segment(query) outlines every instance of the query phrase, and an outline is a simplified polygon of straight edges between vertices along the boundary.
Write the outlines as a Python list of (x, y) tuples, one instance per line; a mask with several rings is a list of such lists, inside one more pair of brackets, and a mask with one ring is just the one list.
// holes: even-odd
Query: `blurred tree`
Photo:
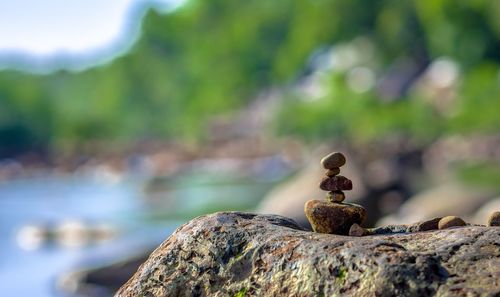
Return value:
[[(191, 0), (172, 14), (162, 15), (151, 9), (144, 18), (141, 37), (129, 52), (106, 65), (77, 73), (61, 71), (46, 76), (7, 71), (0, 72), (0, 128), (23, 127), (29, 140), (25, 145), (75, 146), (88, 139), (102, 139), (120, 141), (149, 138), (202, 139), (205, 125), (214, 114), (229, 113), (246, 106), (261, 89), (277, 85), (286, 86), (306, 75), (308, 59), (318, 49), (350, 42), (361, 36), (375, 49), (373, 57), (359, 65), (369, 69), (381, 80), (388, 76), (404, 77), (404, 60), (416, 65), (398, 94), (399, 100), (383, 100), (383, 93), (376, 88), (360, 93), (349, 87), (349, 70), (328, 72), (325, 76), (327, 95), (318, 101), (297, 100), (297, 94), (285, 100), (276, 124), (281, 133), (300, 135), (310, 139), (317, 139), (326, 135), (368, 139), (390, 133), (407, 133), (428, 139), (447, 133), (495, 131), (500, 124), (496, 111), (500, 109), (499, 73), (500, 51), (500, 5), (498, 1), (461, 1), (441, 0), (403, 1), (389, 0), (367, 1), (356, 0), (280, 1)], [(456, 61), (462, 74), (458, 87), (458, 94), (448, 114), (441, 114), (417, 92), (411, 92), (409, 87), (428, 65), (430, 61), (444, 56)], [(0, 133), (0, 143), (10, 142), (8, 134)]]

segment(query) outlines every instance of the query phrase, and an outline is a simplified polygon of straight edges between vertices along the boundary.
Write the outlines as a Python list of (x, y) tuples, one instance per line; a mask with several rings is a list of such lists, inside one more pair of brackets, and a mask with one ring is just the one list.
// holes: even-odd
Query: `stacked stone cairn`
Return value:
[[(371, 228), (366, 229), (361, 226), (366, 218), (366, 211), (362, 206), (350, 203), (344, 203), (345, 197), (344, 191), (353, 190), (352, 180), (340, 175), (340, 169), (346, 162), (346, 157), (341, 153), (335, 152), (328, 155), (321, 160), (321, 164), (326, 170), (325, 175), (319, 185), (320, 189), (328, 192), (325, 200), (310, 200), (306, 202), (304, 209), (306, 215), (314, 231), (320, 233), (355, 236), (360, 236), (382, 234), (415, 232), (463, 227), (469, 225), (462, 218), (455, 216), (450, 216), (440, 217), (408, 225), (391, 225), (383, 227)], [(500, 226), (500, 211), (494, 211), (487, 220), (487, 226)]]
[(321, 160), (321, 164), (326, 171), (325, 176), (321, 181), (319, 185), (320, 189), (328, 192), (325, 200), (311, 200), (306, 202), (304, 210), (307, 217), (314, 231), (320, 233), (344, 235), (348, 235), (352, 225), (359, 233), (363, 230), (360, 226), (366, 218), (366, 211), (362, 206), (349, 203), (343, 203), (345, 196), (344, 191), (352, 190), (353, 186), (351, 180), (343, 176), (339, 175), (340, 169), (346, 162), (346, 157), (341, 153), (335, 152), (328, 155)]

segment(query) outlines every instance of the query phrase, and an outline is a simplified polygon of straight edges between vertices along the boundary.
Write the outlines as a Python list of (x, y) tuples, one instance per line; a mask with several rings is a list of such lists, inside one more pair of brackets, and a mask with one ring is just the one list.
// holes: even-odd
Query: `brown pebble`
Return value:
[(433, 219), (417, 223), (416, 226), (416, 231), (423, 231), (436, 230), (440, 227), (438, 227), (439, 221), (442, 219), (439, 217)]
[(439, 220), (438, 227), (440, 229), (445, 229), (453, 227), (464, 226), (466, 225), (465, 221), (458, 217), (454, 216), (446, 216)]
[(339, 203), (345, 200), (345, 195), (342, 191), (338, 190), (340, 191), (332, 191), (327, 194), (327, 200), (334, 203)]
[(489, 217), (487, 222), (487, 226), (500, 226), (500, 211), (494, 211)]
[(363, 228), (359, 225), (355, 223), (356, 224), (351, 225), (350, 229), (349, 230), (349, 236), (350, 236), (360, 237), (368, 234), (367, 230)]
[(352, 181), (347, 178), (343, 176), (337, 175), (339, 176), (328, 177), (324, 177), (321, 182), (319, 186), (321, 190), (328, 191), (336, 191), (340, 190), (343, 191), (348, 190), (352, 190)]
[(334, 168), (343, 166), (346, 162), (346, 158), (345, 157), (342, 153), (338, 152), (334, 152), (324, 157), (321, 161), (321, 165), (326, 169), (332, 169)]
[(325, 174), (326, 176), (331, 177), (338, 175), (340, 172), (340, 168), (336, 167), (335, 168), (329, 169), (325, 172)]

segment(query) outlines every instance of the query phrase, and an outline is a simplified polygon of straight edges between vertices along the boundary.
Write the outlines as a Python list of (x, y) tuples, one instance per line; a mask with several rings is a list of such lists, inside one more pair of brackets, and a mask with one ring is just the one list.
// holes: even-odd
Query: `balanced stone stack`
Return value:
[(342, 153), (336, 152), (328, 155), (321, 160), (321, 165), (326, 169), (325, 176), (321, 181), (319, 187), (323, 190), (328, 192), (325, 200), (311, 200), (305, 203), (305, 213), (312, 227), (315, 232), (333, 234), (348, 235), (350, 227), (354, 224), (361, 225), (366, 217), (366, 212), (364, 208), (355, 204), (343, 203), (345, 196), (344, 191), (352, 190), (353, 186), (351, 180), (343, 176), (339, 175), (340, 169), (347, 162), (345, 157)]
[(345, 177), (339, 175), (341, 166), (345, 165), (346, 160), (343, 154), (339, 153), (332, 153), (325, 157), (321, 161), (321, 165), (326, 169), (325, 176), (322, 180), (320, 184), (320, 189), (325, 191), (329, 191), (327, 196), (327, 200), (331, 202), (338, 203), (342, 202), (345, 198), (344, 191), (352, 190), (352, 181)]

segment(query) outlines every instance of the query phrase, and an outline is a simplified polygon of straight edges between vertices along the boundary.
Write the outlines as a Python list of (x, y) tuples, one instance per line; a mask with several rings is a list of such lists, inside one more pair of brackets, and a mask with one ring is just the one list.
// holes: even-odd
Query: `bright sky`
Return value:
[(10, 54), (21, 55), (38, 59), (56, 56), (60, 53), (75, 55), (92, 53), (106, 47), (123, 38), (124, 29), (130, 29), (127, 25), (129, 21), (128, 17), (132, 7), (142, 3), (161, 6), (180, 4), (181, 0), (0, 0), (0, 61), (2, 54)]
[(126, 20), (127, 12), (134, 0), (24, 0), (0, 0), (0, 50), (19, 51), (32, 53), (38, 55), (45, 55), (60, 51), (80, 52), (102, 46), (119, 37)]

